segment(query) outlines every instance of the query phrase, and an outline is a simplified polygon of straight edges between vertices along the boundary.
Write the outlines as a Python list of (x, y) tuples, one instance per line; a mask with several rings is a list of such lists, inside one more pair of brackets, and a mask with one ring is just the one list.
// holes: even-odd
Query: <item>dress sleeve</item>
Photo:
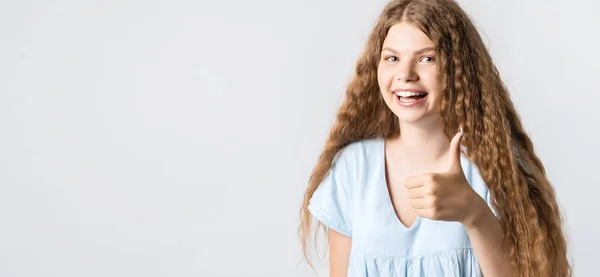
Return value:
[(351, 203), (351, 195), (349, 179), (349, 164), (347, 154), (347, 149), (342, 149), (334, 160), (330, 169), (320, 184), (315, 191), (309, 203), (308, 209), (315, 218), (327, 227), (336, 231), (339, 233), (352, 238)]
[[(485, 187), (485, 196), (484, 198), (489, 207), (492, 211), (495, 216), (498, 217), (497, 211), (495, 209), (492, 204), (491, 199), (491, 194), (489, 189), (486, 185)], [(483, 180), (482, 181), (483, 183)]]

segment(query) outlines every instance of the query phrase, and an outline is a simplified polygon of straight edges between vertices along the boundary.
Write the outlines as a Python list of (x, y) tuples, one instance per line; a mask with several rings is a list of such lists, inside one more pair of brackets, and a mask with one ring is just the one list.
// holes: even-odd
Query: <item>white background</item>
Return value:
[[(0, 1), (0, 277), (70, 276), (315, 276), (302, 260), (296, 232), (302, 195), (368, 33), (386, 1), (351, 0), (307, 1), (258, 0), (209, 1), (93, 1), (89, 0), (29, 1)], [(542, 159), (565, 212), (576, 276), (594, 276), (597, 271), (597, 254), (600, 249), (599, 151), (600, 10), (600, 1), (487, 1), (460, 1), (478, 25)], [(322, 277), (327, 275), (326, 261), (317, 262)]]

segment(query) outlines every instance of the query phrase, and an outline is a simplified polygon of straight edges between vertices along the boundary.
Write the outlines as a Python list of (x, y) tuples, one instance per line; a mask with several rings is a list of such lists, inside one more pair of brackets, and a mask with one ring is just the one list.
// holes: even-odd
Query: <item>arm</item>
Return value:
[(463, 222), (463, 224), (469, 236), (477, 258), (485, 277), (493, 277), (500, 276), (504, 277), (511, 276), (510, 263), (504, 254), (503, 239), (503, 232), (500, 223), (484, 200), (477, 196), (473, 204), (473, 211), (479, 211)]
[(329, 237), (330, 259), (330, 277), (346, 277), (348, 269), (349, 263), (349, 259), (352, 239), (333, 230), (334, 229), (329, 229)]
[[(450, 143), (449, 166), (445, 172), (424, 174), (410, 177), (406, 179), (405, 184), (410, 204), (417, 215), (435, 220), (456, 221), (461, 222), (468, 234), (476, 256), (483, 272), (486, 277), (507, 277), (512, 274), (511, 265), (505, 254), (503, 242), (504, 236), (500, 223), (486, 202), (473, 188), (466, 178), (460, 159), (461, 153), (460, 143), (463, 134), (462, 129), (454, 136)], [(483, 185), (482, 178), (478, 178)]]

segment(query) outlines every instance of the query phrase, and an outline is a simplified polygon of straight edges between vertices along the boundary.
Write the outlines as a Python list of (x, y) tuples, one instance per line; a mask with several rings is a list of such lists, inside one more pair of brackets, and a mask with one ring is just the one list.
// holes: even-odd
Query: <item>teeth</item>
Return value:
[(405, 91), (398, 91), (400, 92), (396, 92), (395, 94), (402, 97), (407, 97), (419, 95), (425, 95), (425, 93), (420, 93)]

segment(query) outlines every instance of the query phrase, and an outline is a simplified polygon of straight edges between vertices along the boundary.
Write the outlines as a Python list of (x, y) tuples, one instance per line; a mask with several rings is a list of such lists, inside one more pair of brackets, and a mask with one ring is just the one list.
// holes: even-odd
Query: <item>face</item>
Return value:
[(401, 123), (416, 123), (425, 120), (435, 119), (438, 117), (437, 110), (440, 100), (437, 77), (435, 45), (423, 32), (416, 27), (408, 23), (402, 22), (391, 27), (384, 41), (378, 67), (378, 82), (383, 98), (388, 106), (399, 119)]

